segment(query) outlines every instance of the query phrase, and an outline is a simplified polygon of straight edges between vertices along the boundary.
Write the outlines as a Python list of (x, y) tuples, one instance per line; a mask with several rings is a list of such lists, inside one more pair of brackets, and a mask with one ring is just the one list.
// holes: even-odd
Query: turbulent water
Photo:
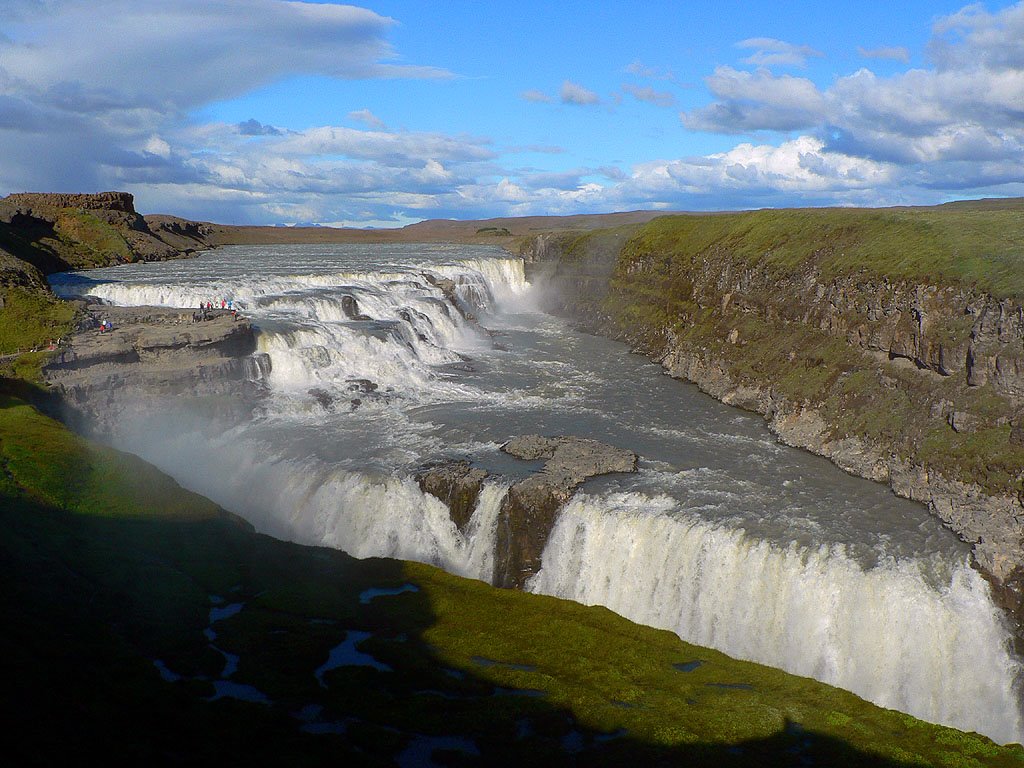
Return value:
[[(529, 589), (610, 608), (638, 622), (673, 630), (684, 639), (841, 686), (882, 705), (1008, 742), (1024, 740), (1016, 683), (1021, 668), (1009, 651), (1010, 637), (982, 579), (967, 564), (968, 550), (918, 505), (898, 499), (877, 484), (847, 476), (822, 459), (777, 444), (759, 418), (720, 405), (613, 342), (579, 333), (538, 308), (537, 288), (526, 283), (523, 264), (497, 249), (447, 245), (230, 247), (204, 254), (195, 260), (128, 266), (55, 277), (54, 288), (64, 296), (91, 294), (113, 304), (197, 307), (200, 302), (230, 300), (257, 326), (260, 350), (271, 358), (266, 405), (250, 423), (226, 427), (175, 411), (171, 402), (143, 423), (125, 424), (118, 441), (272, 535), (342, 549), (356, 556), (388, 556), (434, 563), (461, 575), (489, 580), (493, 569), (495, 528), (502, 497), (511, 482), (536, 468), (500, 453), (499, 445), (517, 433), (576, 434), (631, 449), (642, 455), (638, 474), (594, 479), (561, 512)], [(421, 492), (410, 474), (427, 461), (465, 456), (492, 473), (466, 533), (456, 530), (443, 503)]]

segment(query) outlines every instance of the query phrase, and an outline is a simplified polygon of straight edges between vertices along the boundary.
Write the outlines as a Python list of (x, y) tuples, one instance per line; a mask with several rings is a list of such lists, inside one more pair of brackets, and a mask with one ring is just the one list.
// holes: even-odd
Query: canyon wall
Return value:
[(962, 539), (974, 545), (976, 563), (991, 580), (1005, 605), (1020, 616), (1024, 563), (1024, 310), (1021, 301), (950, 281), (934, 282), (895, 278), (870, 270), (834, 274), (811, 259), (781, 268), (768, 260), (736, 255), (738, 248), (721, 244), (685, 259), (647, 243), (640, 228), (595, 233), (538, 237), (522, 243), (521, 252), (547, 289), (547, 309), (574, 319), (585, 329), (618, 338), (660, 362), (669, 374), (691, 382), (720, 401), (761, 413), (780, 441), (827, 457), (847, 472), (889, 484), (897, 495), (921, 501)]

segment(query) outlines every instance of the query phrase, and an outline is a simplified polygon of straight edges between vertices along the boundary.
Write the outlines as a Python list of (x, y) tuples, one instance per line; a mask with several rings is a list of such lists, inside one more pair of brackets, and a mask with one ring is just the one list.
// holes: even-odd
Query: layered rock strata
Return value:
[[(541, 254), (550, 261), (532, 267), (548, 276), (548, 309), (575, 319), (586, 329), (624, 340), (661, 363), (669, 374), (691, 382), (721, 401), (761, 413), (782, 442), (823, 455), (848, 472), (889, 484), (896, 494), (922, 502), (965, 541), (972, 544), (976, 563), (1020, 622), (1024, 614), (1024, 505), (1021, 492), (1024, 468), (1001, 457), (1016, 456), (1024, 440), (1024, 308), (1018, 300), (996, 297), (967, 287), (918, 284), (862, 274), (828, 277), (809, 267), (787, 273), (719, 251), (668, 272), (664, 253), (625, 252), (622, 234), (592, 237), (593, 243), (543, 241), (523, 252)], [(781, 382), (780, 374), (798, 378), (802, 371), (822, 384)], [(895, 400), (907, 404), (904, 413), (887, 410)], [(870, 422), (895, 422), (872, 432)], [(826, 346), (831, 342), (839, 351), (830, 359)], [(1004, 441), (1003, 451), (990, 446)], [(1000, 457), (994, 466), (985, 457)]]
[[(79, 331), (62, 341), (42, 372), (48, 384), (58, 392), (71, 417), (97, 433), (114, 433), (123, 418), (145, 414), (159, 400), (174, 398), (175, 405), (190, 405), (218, 415), (239, 418), (249, 414), (258, 403), (264, 389), (263, 380), (269, 372), (269, 357), (256, 353), (256, 338), (251, 324), (244, 318), (234, 319), (229, 312), (210, 312), (205, 320), (194, 321), (194, 311), (149, 307), (119, 307), (88, 305)], [(100, 322), (109, 321), (112, 330), (100, 330)]]

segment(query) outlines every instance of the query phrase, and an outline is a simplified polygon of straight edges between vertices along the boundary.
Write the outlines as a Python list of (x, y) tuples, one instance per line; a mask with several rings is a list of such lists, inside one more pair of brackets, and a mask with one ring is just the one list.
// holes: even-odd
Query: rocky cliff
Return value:
[(126, 262), (161, 260), (188, 256), (209, 246), (206, 239), (210, 226), (166, 217), (155, 217), (152, 223), (135, 211), (133, 196), (120, 191), (94, 194), (61, 194), (27, 193), (13, 194), (0, 200), (0, 285), (18, 285), (38, 288), (43, 286), (45, 275), (60, 271), (97, 267)]
[[(502, 501), (498, 517), (492, 584), (507, 588), (522, 589), (530, 577), (540, 571), (543, 551), (560, 510), (587, 479), (604, 474), (636, 472), (638, 456), (631, 451), (588, 439), (571, 436), (548, 437), (536, 435), (525, 435), (512, 438), (500, 448), (503, 452), (525, 461), (545, 461), (539, 471), (511, 485)], [(416, 476), (422, 490), (435, 496), (448, 506), (451, 518), (461, 532), (465, 530), (476, 506), (487, 472), (474, 467), (466, 460), (453, 460), (425, 468)]]
[[(591, 330), (620, 338), (659, 361), (671, 375), (693, 382), (719, 400), (761, 413), (781, 441), (828, 457), (848, 472), (889, 484), (897, 494), (920, 501), (974, 548), (977, 565), (990, 577), (1006, 604), (1020, 615), (1024, 551), (1024, 305), (1016, 295), (1000, 295), (963, 279), (929, 280), (901, 269), (867, 268), (841, 269), (811, 248), (801, 257), (772, 258), (773, 248), (784, 249), (787, 241), (775, 233), (778, 244), (760, 242), (754, 255), (744, 238), (753, 238), (758, 214), (714, 220), (716, 235), (691, 248), (684, 236), (670, 242), (662, 234), (674, 225), (661, 221), (643, 228), (541, 240), (523, 247), (524, 255), (542, 258), (532, 269), (546, 274), (548, 308), (572, 317)], [(826, 240), (820, 250), (836, 246)]]
[[(58, 393), (69, 419), (96, 433), (113, 433), (121, 419), (146, 412), (156, 399), (175, 398), (175, 404), (230, 418), (243, 418), (257, 405), (264, 390), (263, 381), (269, 370), (269, 357), (256, 353), (256, 338), (252, 327), (246, 319), (234, 319), (229, 312), (214, 312), (195, 322), (193, 311), (148, 307), (118, 307), (94, 305), (87, 307), (78, 331), (63, 341), (42, 369), (45, 381)], [(100, 330), (101, 321), (110, 322), (111, 330)]]

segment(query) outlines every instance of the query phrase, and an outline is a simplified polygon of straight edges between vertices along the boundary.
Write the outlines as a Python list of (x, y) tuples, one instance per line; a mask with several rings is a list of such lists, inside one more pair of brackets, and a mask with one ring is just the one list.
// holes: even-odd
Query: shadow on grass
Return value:
[[(45, 765), (116, 755), (119, 762), (154, 764), (295, 765), (338, 763), (349, 765), (758, 765), (885, 766), (907, 765), (862, 752), (847, 743), (789, 722), (766, 737), (719, 744), (696, 742), (681, 724), (664, 719), (661, 742), (637, 737), (627, 729), (607, 730), (584, 726), (571, 707), (553, 704), (544, 689), (509, 686), (501, 680), (540, 673), (531, 665), (472, 655), (474, 635), (506, 601), (534, 597), (497, 591), (422, 567), (383, 560), (358, 561), (338, 551), (298, 546), (259, 535), (232, 517), (190, 522), (117, 519), (72, 514), (41, 504), (7, 482), (0, 496), (0, 598), (4, 619), (1, 646), (6, 763), (13, 765)], [(434, 629), (442, 609), (460, 640), (456, 651)], [(664, 713), (651, 708), (637, 717), (666, 718)], [(465, 620), (452, 613), (452, 605), (465, 607)], [(744, 695), (742, 684), (721, 693)]]

